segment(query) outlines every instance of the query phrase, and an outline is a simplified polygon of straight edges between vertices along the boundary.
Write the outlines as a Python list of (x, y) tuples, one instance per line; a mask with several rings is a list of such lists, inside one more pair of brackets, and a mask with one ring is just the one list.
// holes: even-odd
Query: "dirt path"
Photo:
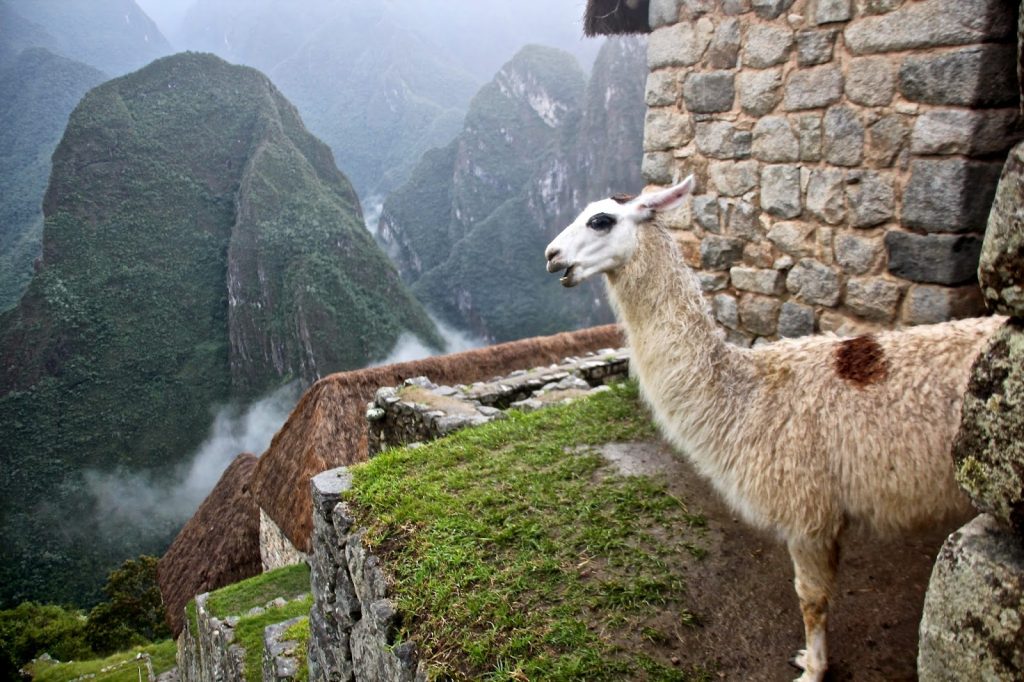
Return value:
[[(682, 631), (672, 653), (686, 666), (714, 663), (722, 680), (792, 680), (799, 675), (786, 661), (802, 645), (803, 635), (797, 600), (792, 587), (792, 568), (785, 548), (775, 539), (744, 524), (730, 512), (718, 495), (687, 464), (660, 442), (604, 445), (602, 453), (621, 473), (664, 478), (673, 494), (686, 501), (692, 512), (703, 512), (708, 519), (707, 557), (693, 563), (689, 584), (690, 609), (700, 617), (703, 626)], [(916, 679), (917, 629), (933, 560), (949, 529), (891, 544), (860, 537), (848, 537), (844, 543), (839, 576), (839, 596), (831, 610), (829, 630), (830, 681), (899, 681)]]

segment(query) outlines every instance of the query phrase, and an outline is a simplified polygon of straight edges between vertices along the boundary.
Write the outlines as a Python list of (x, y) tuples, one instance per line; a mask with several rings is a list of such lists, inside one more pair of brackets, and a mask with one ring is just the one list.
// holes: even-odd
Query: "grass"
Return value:
[[(312, 604), (312, 596), (308, 595), (303, 598), (291, 601), (284, 606), (268, 609), (262, 614), (242, 618), (235, 627), (235, 641), (245, 649), (245, 677), (248, 682), (259, 682), (262, 678), (262, 662), (264, 646), (263, 636), (264, 630), (267, 626), (297, 617), (308, 615)], [(305, 660), (305, 655), (301, 655), (301, 659)]]
[[(289, 600), (310, 591), (310, 571), (307, 564), (301, 563), (271, 571), (219, 589), (211, 593), (207, 601), (207, 609), (213, 615), (219, 618), (235, 615), (241, 615), (255, 607), (261, 607), (277, 597), (282, 597)], [(190, 610), (188, 616), (193, 617)]]
[(705, 670), (684, 671), (670, 665), (671, 646), (681, 629), (695, 625), (696, 617), (685, 608), (685, 565), (700, 559), (704, 519), (691, 513), (659, 483), (647, 478), (618, 476), (603, 468), (604, 460), (588, 446), (653, 437), (654, 430), (639, 404), (636, 386), (630, 383), (570, 405), (524, 414), (466, 431), (415, 450), (393, 449), (354, 469), (355, 483), (349, 497), (368, 529), (366, 539), (394, 573), (399, 610), (405, 619), (400, 639), (415, 639), (435, 678), (498, 680), (540, 679), (551, 680), (705, 680)]
[(116, 653), (106, 658), (77, 662), (55, 663), (50, 664), (35, 662), (32, 672), (32, 679), (36, 682), (63, 682), (78, 679), (89, 674), (97, 682), (137, 682), (140, 678), (147, 679), (147, 673), (144, 660), (137, 659), (138, 653), (147, 654), (151, 657), (154, 673), (159, 674), (175, 666), (176, 646), (175, 641), (169, 639), (147, 645), (136, 647), (128, 651)]
[(295, 676), (293, 678), (293, 682), (307, 682), (309, 678), (308, 659), (306, 654), (310, 637), (310, 629), (308, 616), (300, 620), (288, 628), (284, 634), (284, 639), (296, 641), (297, 645), (295, 649), (297, 653), (298, 665)]

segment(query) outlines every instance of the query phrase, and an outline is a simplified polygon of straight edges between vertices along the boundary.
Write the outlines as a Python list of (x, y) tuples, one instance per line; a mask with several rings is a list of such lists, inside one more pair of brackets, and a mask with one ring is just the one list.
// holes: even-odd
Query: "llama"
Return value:
[(961, 403), (972, 361), (1005, 318), (993, 317), (963, 320), (845, 339), (830, 335), (789, 339), (747, 350), (726, 343), (709, 313), (694, 273), (683, 264), (662, 215), (682, 203), (694, 187), (692, 176), (675, 186), (633, 198), (619, 196), (591, 203), (545, 250), (548, 272), (563, 272), (560, 282), (570, 288), (599, 273), (605, 274), (612, 306), (625, 329), (632, 352), (631, 367), (660, 430), (748, 523), (774, 532), (786, 543), (794, 566), (794, 583), (804, 621), (806, 644), (791, 662), (803, 670), (798, 682), (821, 681), (827, 666), (826, 635), (827, 606), (834, 591), (840, 534), (852, 523), (886, 535), (934, 524), (967, 514), (970, 504), (955, 482), (950, 447), (959, 425)]

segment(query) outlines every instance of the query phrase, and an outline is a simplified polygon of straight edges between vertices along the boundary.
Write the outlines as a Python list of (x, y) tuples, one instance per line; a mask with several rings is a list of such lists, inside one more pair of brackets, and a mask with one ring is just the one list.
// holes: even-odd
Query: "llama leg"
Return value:
[(795, 587), (799, 600), (805, 628), (806, 648), (797, 654), (794, 663), (805, 671), (798, 682), (818, 682), (822, 680), (828, 664), (827, 657), (826, 635), (828, 603), (833, 593), (838, 561), (838, 540), (802, 539), (789, 542), (789, 549), (795, 571)]

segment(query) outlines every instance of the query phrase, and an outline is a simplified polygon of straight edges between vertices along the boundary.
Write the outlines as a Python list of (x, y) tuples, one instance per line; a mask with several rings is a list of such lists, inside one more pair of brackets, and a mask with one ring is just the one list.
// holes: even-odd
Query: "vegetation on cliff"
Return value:
[(106, 76), (94, 68), (56, 55), (43, 48), (27, 48), (0, 69), (0, 172), (0, 273), (0, 311), (14, 307), (31, 278), (33, 261), (40, 256), (43, 226), (42, 201), (50, 171), (50, 158), (65, 129), (69, 115), (86, 91), (105, 80)]
[(473, 99), (461, 134), (449, 146), (426, 153), (408, 182), (385, 199), (378, 235), (418, 297), (427, 307), (449, 322), (498, 342), (609, 321), (610, 313), (598, 288), (591, 285), (566, 293), (543, 268), (542, 249), (586, 201), (617, 192), (638, 190), (644, 108), (642, 92), (645, 69), (643, 43), (636, 39), (614, 39), (602, 46), (589, 83), (569, 53), (534, 45), (521, 50)]
[(155, 479), (173, 470), (200, 441), (209, 426), (212, 407), (233, 400), (244, 401), (293, 378), (308, 382), (328, 372), (359, 367), (386, 354), (405, 330), (439, 348), (436, 330), (364, 228), (354, 189), (335, 166), (329, 149), (305, 131), (296, 111), (262, 73), (209, 56), (185, 52), (93, 89), (76, 108), (53, 158), (53, 170), (44, 203), (43, 262), (18, 307), (0, 317), (0, 462), (8, 473), (0, 484), (0, 521), (6, 544), (0, 568), (0, 604), (31, 598), (81, 602), (95, 598), (102, 576), (126, 556), (161, 550), (182, 519), (158, 515), (139, 528), (123, 523), (118, 499), (108, 496), (101, 512), (82, 472), (149, 471)]

